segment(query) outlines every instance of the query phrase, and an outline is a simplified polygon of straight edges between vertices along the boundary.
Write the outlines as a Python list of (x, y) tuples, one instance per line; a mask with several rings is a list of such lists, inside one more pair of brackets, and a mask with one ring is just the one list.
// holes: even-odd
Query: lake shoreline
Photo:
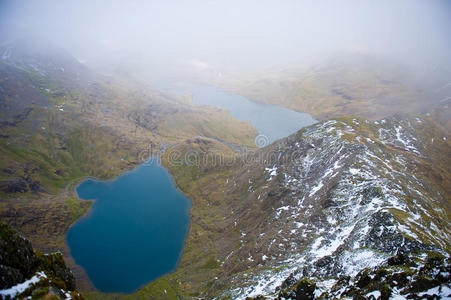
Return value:
[(71, 224), (65, 234), (65, 238), (64, 245), (70, 259), (77, 268), (81, 269), (86, 276), (79, 277), (77, 279), (82, 281), (85, 287), (87, 283), (91, 288), (82, 290), (86, 292), (92, 292), (113, 295), (129, 295), (135, 293), (149, 284), (175, 272), (183, 256), (186, 243), (191, 227), (191, 218), (192, 216), (190, 212), (193, 204), (189, 196), (184, 193), (176, 184), (174, 179), (167, 168), (162, 164), (161, 159), (162, 150), (159, 154), (148, 159), (142, 163), (127, 171), (113, 178), (107, 179), (98, 179), (92, 176), (88, 176), (77, 179), (78, 182), (72, 186), (70, 190), (79, 200), (92, 202), (93, 205), (99, 199), (86, 199), (81, 197), (78, 192), (78, 187), (88, 180), (99, 183), (106, 183), (113, 182), (124, 176), (134, 172), (141, 167), (145, 167), (149, 162), (153, 162), (155, 166), (162, 169), (170, 179), (172, 187), (176, 189), (178, 193), (182, 194), (184, 198), (189, 199), (189, 207), (187, 212), (188, 222), (187, 230), (185, 230), (182, 250), (179, 255), (175, 267), (162, 275), (142, 285), (135, 290), (130, 292), (104, 292), (97, 288), (87, 274), (86, 269), (76, 262), (68, 242), (68, 233), (75, 224), (81, 220), (88, 218), (92, 215), (93, 208), (91, 204), (90, 208), (83, 215)]
[[(89, 208), (83, 215), (72, 223), (65, 234), (65, 246), (68, 249), (70, 258), (72, 259), (75, 265), (83, 270), (86, 275), (81, 278), (82, 281), (89, 281), (94, 289), (87, 289), (86, 292), (91, 292), (114, 295), (129, 295), (135, 293), (149, 284), (175, 272), (177, 269), (185, 253), (186, 244), (190, 233), (192, 217), (191, 210), (193, 203), (192, 199), (187, 194), (181, 190), (167, 167), (163, 165), (161, 158), (162, 153), (169, 147), (165, 147), (164, 149), (161, 149), (157, 156), (152, 157), (140, 164), (133, 167), (133, 169), (127, 170), (123, 173), (116, 176), (117, 177), (101, 180), (103, 179), (97, 179), (91, 176), (87, 176), (79, 179), (78, 183), (71, 187), (71, 191), (76, 195), (78, 199), (85, 201), (92, 201), (93, 204), (98, 200), (94, 199), (89, 199), (87, 200), (81, 197), (78, 192), (78, 188), (87, 180), (91, 180), (98, 183), (104, 183), (113, 182), (126, 175), (132, 173), (150, 161), (155, 159), (157, 165), (165, 171), (170, 179), (172, 187), (176, 189), (178, 193), (182, 194), (185, 198), (189, 199), (190, 206), (187, 212), (188, 220), (187, 228), (185, 232), (182, 250), (179, 255), (175, 266), (173, 269), (158, 277), (142, 285), (134, 291), (123, 293), (111, 292), (103, 292), (96, 288), (87, 274), (86, 270), (75, 262), (75, 259), (72, 255), (67, 239), (68, 233), (75, 224), (81, 220), (89, 218), (92, 214), (93, 210), (92, 205)], [(272, 109), (274, 107), (284, 109), (289, 111), (291, 110), (275, 105), (262, 103), (252, 100), (246, 100), (260, 106)], [(230, 91), (215, 87), (206, 87), (208, 88), (212, 88), (220, 92), (228, 94), (230, 96), (236, 96), (244, 98), (243, 96), (235, 94), (231, 94)], [(212, 104), (199, 104), (193, 101), (192, 105), (210, 105), (222, 109), (227, 110), (229, 109)], [(255, 128), (256, 128), (255, 124), (248, 120), (245, 120), (237, 117), (232, 114), (233, 117), (242, 121), (248, 122)], [(311, 118), (314, 122), (296, 129), (296, 131), (319, 121)], [(285, 136), (281, 136), (276, 139), (271, 141), (271, 143), (279, 139)], [(310, 116), (307, 112), (302, 114)], [(195, 96), (191, 93), (193, 100)], [(257, 133), (260, 134), (260, 133), (257, 129)], [(290, 111), (298, 113), (294, 111)]]

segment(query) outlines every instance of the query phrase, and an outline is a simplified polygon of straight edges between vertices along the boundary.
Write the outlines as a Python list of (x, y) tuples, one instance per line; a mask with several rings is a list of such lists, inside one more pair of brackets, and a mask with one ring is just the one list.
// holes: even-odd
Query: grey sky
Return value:
[(106, 0), (0, 0), (0, 36), (3, 41), (24, 34), (42, 37), (63, 46), (77, 57), (89, 61), (128, 61), (138, 63), (155, 63), (196, 60), (224, 68), (288, 65), (303, 62), (329, 55), (337, 51), (356, 51), (388, 55), (404, 59), (411, 63), (428, 64), (450, 59), (451, 47), (451, 1), (418, 0), (376, 1), (362, 0), (338, 1), (262, 0), (192, 0), (188, 1), (174, 0), (134, 0), (128, 1)]

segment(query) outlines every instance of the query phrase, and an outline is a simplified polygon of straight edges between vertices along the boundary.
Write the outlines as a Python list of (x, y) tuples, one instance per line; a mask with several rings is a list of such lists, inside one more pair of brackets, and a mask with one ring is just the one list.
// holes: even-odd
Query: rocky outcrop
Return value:
[(31, 243), (27, 240), (21, 237), (6, 225), (0, 223), (0, 289), (5, 289), (23, 281), (27, 278), (31, 277), (39, 264), (39, 261), (32, 248)]
[(0, 299), (23, 298), (30, 296), (34, 299), (43, 297), (47, 295), (51, 295), (59, 299), (64, 299), (68, 298), (77, 299), (82, 299), (81, 295), (75, 291), (75, 280), (71, 270), (66, 266), (61, 253), (43, 254), (44, 253), (34, 251), (30, 242), (19, 235), (5, 224), (0, 223)]
[(313, 279), (304, 278), (297, 282), (293, 283), (288, 287), (281, 286), (276, 299), (339, 299), (345, 298), (362, 299), (377, 299), (386, 300), (390, 298), (403, 299), (439, 299), (451, 297), (451, 260), (443, 256), (432, 253), (422, 257), (416, 255), (400, 253), (388, 260), (388, 262), (375, 269), (366, 268), (361, 271), (354, 277), (344, 276), (324, 282)]
[(43, 191), (41, 187), (40, 182), (36, 180), (33, 180), (29, 177), (14, 177), (4, 180), (0, 180), (0, 191), (8, 194), (19, 193), (25, 193), (31, 190), (34, 194), (35, 193)]
[(0, 191), (4, 192), (5, 193), (24, 193), (28, 191), (28, 184), (26, 180), (20, 177), (15, 177), (17, 178), (12, 178), (5, 180), (0, 181)]
[(5, 126), (11, 126), (15, 127), (16, 126), (20, 123), (24, 121), (30, 114), (33, 110), (34, 109), (29, 107), (25, 109), (25, 110), (18, 114), (12, 117), (14, 118), (10, 121), (0, 121), (0, 127)]

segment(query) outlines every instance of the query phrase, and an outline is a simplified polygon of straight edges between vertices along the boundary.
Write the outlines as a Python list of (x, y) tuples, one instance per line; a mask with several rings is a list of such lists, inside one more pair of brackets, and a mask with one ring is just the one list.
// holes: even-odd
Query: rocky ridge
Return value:
[(66, 267), (62, 254), (58, 252), (49, 254), (44, 254), (40, 252), (34, 251), (29, 241), (19, 235), (5, 224), (0, 223), (0, 299), (21, 299), (25, 298), (36, 299), (46, 297), (52, 297), (58, 299), (82, 299), (81, 295), (75, 290), (75, 278), (70, 269)]
[[(447, 162), (451, 154), (447, 127), (438, 122), (434, 112), (413, 117), (396, 116), (376, 121), (347, 117), (321, 122), (253, 153), (245, 153), (218, 168), (217, 161), (211, 155), (218, 146), (196, 148), (185, 142), (170, 148), (163, 157), (163, 161), (175, 178), (176, 182), (193, 199), (192, 218), (193, 222), (185, 253), (179, 268), (170, 278), (180, 291), (201, 297), (243, 299), (247, 297), (287, 298), (283, 291), (294, 291), (301, 280), (313, 282), (315, 297), (331, 298), (350, 297), (367, 294), (382, 288), (383, 284), (376, 284), (356, 292), (349, 292), (365, 271), (375, 275), (379, 270), (394, 275), (396, 267), (407, 279), (402, 286), (389, 286), (383, 294), (418, 297), (433, 288), (438, 293), (446, 293), (450, 281), (448, 276), (451, 229), (450, 224), (451, 207), (450, 198), (451, 170)], [(208, 273), (214, 277), (200, 294), (190, 292), (200, 278), (190, 275), (189, 268), (196, 268), (197, 260), (202, 267), (204, 257), (209, 257), (218, 263)], [(431, 264), (438, 267), (425, 279), (433, 283), (417, 289), (416, 279), (424, 279), (420, 269), (430, 269)], [(171, 167), (170, 156), (175, 153), (191, 158)], [(410, 263), (392, 264), (396, 257), (404, 255)], [(201, 238), (207, 247), (195, 248), (192, 243)], [(387, 280), (386, 276), (378, 275), (381, 280)], [(208, 205), (208, 212), (202, 209)]]
[[(315, 290), (316, 295), (328, 293), (333, 299), (344, 295), (330, 292), (340, 278), (355, 278), (365, 269), (373, 270), (385, 264), (396, 255), (408, 253), (410, 259), (423, 261), (418, 268), (427, 264), (430, 252), (442, 258), (441, 266), (449, 271), (449, 263), (443, 262), (449, 257), (451, 234), (449, 218), (450, 207), (449, 196), (449, 167), (436, 165), (430, 154), (438, 147), (449, 147), (446, 131), (438, 131), (442, 136), (435, 140), (421, 134), (422, 129), (433, 127), (430, 119), (393, 117), (374, 122), (348, 118), (328, 121), (305, 129), (268, 147), (253, 158), (262, 161), (258, 172), (247, 166), (242, 170), (240, 181), (230, 178), (239, 186), (231, 191), (241, 190), (240, 182), (245, 182), (250, 195), (233, 211), (236, 227), (240, 228), (242, 245), (225, 260), (224, 265), (240, 263), (233, 257), (246, 257), (252, 270), (240, 272), (232, 276), (232, 287), (222, 295), (237, 298), (262, 294), (275, 296), (283, 284), (307, 278), (313, 280), (321, 292)], [(256, 211), (260, 212), (257, 223), (252, 225), (243, 221)], [(447, 286), (450, 281), (449, 273), (443, 272)]]

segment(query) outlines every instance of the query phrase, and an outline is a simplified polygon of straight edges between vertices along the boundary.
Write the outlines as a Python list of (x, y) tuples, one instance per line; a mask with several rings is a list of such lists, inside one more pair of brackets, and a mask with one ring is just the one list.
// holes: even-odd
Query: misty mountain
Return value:
[[(450, 283), (448, 253), (451, 230), (449, 226), (451, 169), (445, 162), (449, 156), (449, 131), (430, 114), (416, 117), (395, 117), (374, 121), (357, 118), (342, 118), (313, 125), (258, 151), (250, 157), (245, 156), (230, 167), (214, 168), (216, 159), (203, 159), (217, 147), (210, 140), (208, 149), (200, 149), (191, 144), (179, 144), (168, 150), (168, 158), (172, 151), (198, 152), (201, 174), (190, 178), (187, 171), (197, 164), (182, 164), (185, 171), (178, 170), (166, 162), (178, 182), (193, 198), (192, 217), (194, 221), (187, 244), (194, 245), (199, 238), (213, 246), (188, 249), (174, 278), (183, 278), (192, 284), (186, 291), (205, 290), (201, 297), (212, 298), (221, 297), (239, 299), (261, 296), (280, 299), (289, 298), (313, 299), (313, 295), (301, 296), (304, 291), (299, 287), (311, 288), (311, 294), (324, 299), (336, 299), (360, 295), (368, 297), (370, 293), (384, 293), (391, 296), (420, 297), (428, 290), (435, 288), (434, 294), (448, 295)], [(218, 263), (209, 276), (218, 278), (211, 287), (199, 281), (193, 270), (205, 264), (212, 251)], [(215, 214), (213, 220), (202, 217), (205, 200)], [(363, 281), (369, 276), (372, 283)]]
[[(41, 46), (20, 41), (2, 46), (0, 65), (0, 150), (2, 154), (0, 174), (0, 192), (3, 205), (0, 213), (2, 220), (17, 228), (22, 228), (21, 233), (31, 240), (38, 249), (48, 251), (61, 250), (65, 232), (73, 221), (79, 218), (89, 206), (89, 202), (77, 200), (68, 191), (71, 182), (82, 176), (95, 176), (101, 178), (111, 178), (144, 161), (165, 145), (177, 140), (196, 135), (210, 136), (234, 143), (252, 145), (254, 130), (250, 125), (234, 119), (224, 111), (209, 107), (194, 107), (182, 96), (169, 96), (126, 81), (116, 81), (91, 71), (65, 51), (49, 44)], [(222, 121), (227, 125), (222, 128), (211, 125)], [(27, 201), (17, 202), (16, 197), (24, 197)]]
[(280, 105), (297, 111), (308, 112), (319, 119), (326, 119), (344, 115), (378, 119), (400, 113), (422, 113), (433, 109), (450, 101), (451, 90), (449, 84), (450, 75), (446, 64), (440, 67), (430, 66), (430, 70), (420, 72), (398, 61), (384, 57), (361, 53), (346, 52), (333, 55), (328, 58), (317, 62), (308, 67), (294, 67), (285, 69), (263, 70), (252, 72), (246, 74), (228, 73), (217, 76), (210, 76), (206, 75), (202, 78), (206, 82), (212, 82), (223, 87), (228, 90), (243, 94), (255, 101), (270, 104)]
[[(293, 0), (133, 1), (52, 1), (0, 0), (0, 299), (369, 299), (451, 299), (451, 4), (444, 0), (390, 0), (303, 1)], [(284, 136), (272, 144), (255, 119)], [(82, 234), (71, 240), (71, 233), (83, 225), (91, 235)], [(285, 132), (279, 120), (290, 120), (290, 132)], [(197, 102), (200, 90), (213, 101)], [(231, 111), (221, 108), (223, 102), (234, 103)], [(311, 125), (301, 124), (300, 115), (307, 116)], [(152, 166), (141, 174), (134, 171)]]

